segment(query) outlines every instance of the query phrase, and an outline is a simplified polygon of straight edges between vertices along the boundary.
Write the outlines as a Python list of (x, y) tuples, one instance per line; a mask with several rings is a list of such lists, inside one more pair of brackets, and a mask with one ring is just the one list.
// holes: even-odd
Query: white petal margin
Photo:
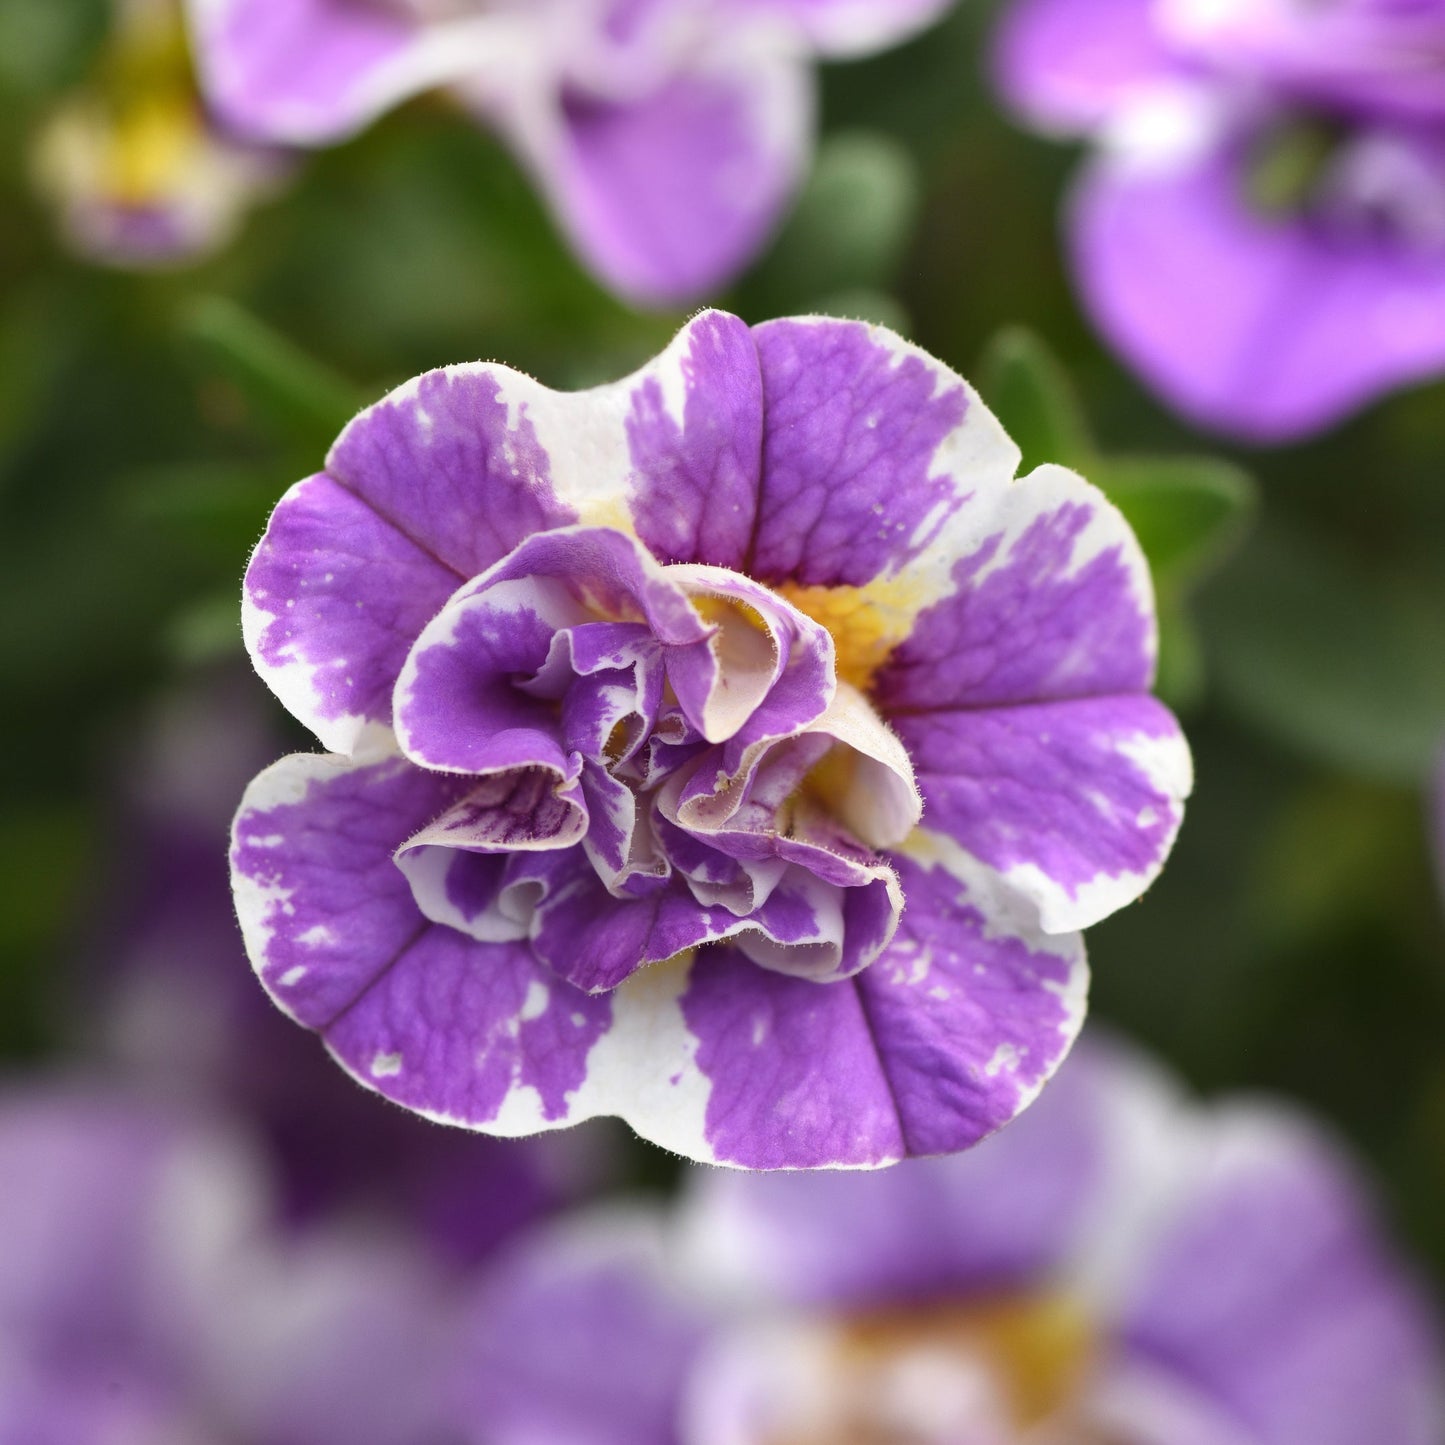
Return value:
[(609, 995), (613, 1011), (610, 1029), (596, 1042), (587, 1058), (586, 1078), (569, 1098), (566, 1116), (547, 1120), (539, 1093), (530, 1088), (513, 1088), (486, 1132), (505, 1137), (521, 1137), (599, 1117), (621, 1117), (645, 1140), (698, 1162), (717, 1162), (706, 1137), (706, 1114), (713, 1085), (694, 1062), (700, 1041), (688, 1029), (681, 1007), (694, 959), (690, 953), (640, 969)]

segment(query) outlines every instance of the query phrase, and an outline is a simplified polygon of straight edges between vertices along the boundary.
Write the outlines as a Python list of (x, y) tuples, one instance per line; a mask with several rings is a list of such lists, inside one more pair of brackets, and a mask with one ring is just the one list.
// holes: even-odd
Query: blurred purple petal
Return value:
[(1284, 442), (1322, 428), (1380, 393), (1445, 368), (1445, 231), (1436, 242), (1414, 245), (1390, 235), (1344, 235), (1309, 217), (1269, 219), (1246, 208), (1241, 156), (1217, 153), (1193, 165), (1156, 171), (1103, 162), (1084, 176), (1071, 213), (1073, 258), (1083, 296), (1100, 329), (1157, 389), (1197, 422), (1261, 441)]

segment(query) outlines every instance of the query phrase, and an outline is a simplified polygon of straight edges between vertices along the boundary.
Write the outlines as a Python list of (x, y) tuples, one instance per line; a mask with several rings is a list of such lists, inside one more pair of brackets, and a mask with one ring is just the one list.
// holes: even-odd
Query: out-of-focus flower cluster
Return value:
[(1445, 369), (1445, 5), (1427, 0), (1017, 0), (1005, 13), (995, 59), (1000, 87), (1024, 117), (1049, 133), (1086, 136), (1096, 144), (1067, 216), (1073, 267), (1082, 297), (1104, 334), (1164, 397), (1198, 423), (1258, 441), (1285, 440), (1319, 430), (1382, 392)]
[[(697, 1174), (672, 1211), (613, 1206), (533, 1229), (464, 1271), (440, 1272), (416, 1230), (366, 1219), (285, 1228), (271, 1203), (266, 1157), (222, 1119), (76, 1083), (13, 1087), (0, 1094), (0, 1224), (0, 1437), (33, 1445), (129, 1445), (251, 1439), (391, 1445), (516, 1445), (555, 1438), (583, 1445), (1082, 1445), (1433, 1445), (1442, 1427), (1438, 1339), (1419, 1296), (1385, 1245), (1349, 1165), (1304, 1121), (1259, 1103), (1195, 1112), (1140, 1062), (1093, 1050), (1073, 1061), (1027, 1118), (967, 1157), (911, 1162), (878, 1176)], [(479, 1205), (512, 1182), (506, 1157), (498, 1155), (471, 1197)]]

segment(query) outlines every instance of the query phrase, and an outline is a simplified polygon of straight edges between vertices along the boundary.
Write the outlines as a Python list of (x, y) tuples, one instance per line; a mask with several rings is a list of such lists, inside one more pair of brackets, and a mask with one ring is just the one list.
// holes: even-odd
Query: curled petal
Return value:
[(395, 712), (398, 741), (408, 757), (421, 766), (447, 772), (482, 773), (535, 760), (556, 763), (562, 757), (558, 727), (549, 702), (511, 684), (515, 677), (534, 675), (546, 664), (557, 628), (587, 616), (560, 586), (549, 587), (527, 580), (463, 593), (434, 618), (417, 640), (396, 683)]
[[(730, 762), (759, 741), (794, 734), (827, 707), (833, 696), (833, 646), (827, 630), (767, 589), (738, 574), (707, 566), (669, 567), (668, 574), (718, 630), (710, 647), (717, 664), (708, 694), (691, 708), (699, 732), (708, 742), (734, 741), (725, 754)], [(674, 686), (683, 700), (682, 681), (674, 672)]]
[(403, 845), (403, 851), (419, 847), (450, 847), (479, 853), (511, 853), (568, 847), (581, 841), (587, 830), (588, 819), (577, 765), (565, 773), (555, 765), (529, 763), (508, 767), (482, 779), (476, 787), (439, 818), (422, 829)]
[(414, 843), (397, 851), (395, 863), (410, 883), (415, 906), (424, 918), (454, 929), (481, 942), (492, 943), (525, 939), (529, 932), (540, 888), (530, 879), (517, 876), (526, 854), (514, 858), (494, 853), (477, 853), (445, 846), (419, 846)]

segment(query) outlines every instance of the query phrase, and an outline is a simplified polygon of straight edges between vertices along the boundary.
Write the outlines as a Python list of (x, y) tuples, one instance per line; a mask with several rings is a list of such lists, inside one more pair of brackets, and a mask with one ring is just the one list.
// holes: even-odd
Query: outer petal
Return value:
[(754, 527), (762, 398), (756, 355), (742, 322), (711, 311), (692, 321), (664, 354), (624, 381), (576, 394), (561, 394), (503, 366), (478, 364), (434, 370), (398, 389), (350, 423), (328, 455), (326, 476), (298, 484), (279, 505), (248, 572), (242, 620), (253, 662), (284, 703), (331, 748), (345, 752), (378, 740), (391, 718), (389, 693), (411, 643), (460, 583), (488, 569), (532, 533), (578, 521), (637, 534), (663, 559), (740, 566)]
[(793, 27), (820, 54), (837, 58), (860, 57), (899, 43), (926, 27), (951, 8), (954, 0), (724, 0), (724, 9), (742, 14), (775, 17)]
[(947, 592), (921, 615), (877, 675), (873, 692), (885, 716), (957, 708), (983, 708), (1143, 691), (1152, 683), (1157, 645), (1153, 595), (1148, 566), (1126, 522), (1104, 496), (1071, 471), (1045, 465), (1000, 493), (975, 497), (948, 538), (954, 549)]
[(457, 1390), (474, 1445), (531, 1445), (553, 1441), (579, 1445), (675, 1445), (680, 1395), (706, 1333), (695, 1302), (682, 1297), (671, 1280), (659, 1221), (648, 1215), (599, 1212), (535, 1235), (491, 1269), (461, 1325)]
[(1177, 723), (1169, 711), (1147, 696), (1122, 696), (983, 711), (950, 711), (900, 718), (897, 724), (917, 768), (929, 827), (945, 834), (1003, 878), (1037, 908), (1040, 925), (1050, 934), (1090, 926), (1139, 896), (1158, 873), (1178, 831), (1191, 780), (1190, 757)]
[(492, 1123), (512, 1089), (533, 1088), (547, 1120), (561, 1119), (567, 1095), (585, 1076), (587, 1052), (608, 1024), (610, 1006), (556, 980), (518, 943), (481, 943), (421, 916), (408, 881), (392, 860), (395, 848), (456, 796), (467, 780), (422, 772), (399, 758), (365, 766), (313, 755), (296, 755), (272, 766), (249, 788), (234, 826), (233, 880), (248, 953), (273, 998), (300, 1022), (323, 1033), (334, 1052), (355, 1076), (420, 1112), (476, 1127)]
[(407, 18), (401, 9), (347, 0), (187, 0), (201, 81), (214, 108), (232, 131), (251, 138), (301, 145), (322, 144), (352, 133), (407, 96), (498, 64), (512, 44), (505, 27), (484, 21), (429, 26)]
[(1000, 1126), (1027, 1103), (1067, 1046), (1081, 1014), (1082, 956), (1077, 943), (993, 933), (950, 875), (901, 860), (910, 906), (891, 950), (854, 982), (817, 984), (764, 969), (726, 948), (649, 965), (606, 996), (589, 996), (538, 965), (524, 944), (484, 944), (422, 918), (392, 854), (396, 844), (443, 807), (465, 781), (425, 774), (396, 759), (369, 765), (304, 755), (281, 761), (253, 783), (237, 819), (233, 864), (238, 906), (251, 958), (278, 1003), (325, 1036), (334, 1054), (357, 1078), (420, 1113), (497, 1134), (524, 1134), (609, 1112), (622, 1115), (644, 1136), (693, 1158), (756, 1167), (878, 1166), (910, 1153), (961, 1149)]
[(1005, 10), (996, 35), (993, 62), (995, 81), (1007, 100), (1038, 128), (1063, 133), (1093, 130), (1144, 88), (1177, 73), (1177, 60), (1172, 56), (1159, 26), (1157, 0), (1014, 0)]
[(1243, 1106), (1222, 1115), (1202, 1136), (1179, 1207), (1136, 1262), (1136, 1284), (1122, 1311), (1118, 1329), (1137, 1357), (1182, 1377), (1262, 1440), (1337, 1445), (1366, 1440), (1430, 1445), (1445, 1429), (1440, 1370), (1440, 1339), (1428, 1319), (1423, 1300), (1386, 1249), (1357, 1182), (1331, 1146), (1302, 1121)]
[(948, 523), (974, 494), (1003, 487), (1014, 473), (1020, 454), (966, 383), (927, 354), (886, 330), (861, 323), (808, 318), (767, 323), (754, 329), (762, 371), (764, 405), (763, 486), (748, 573), (767, 584), (856, 588), (906, 569), (915, 590), (923, 595), (945, 565), (937, 553)]
[(509, 134), (581, 255), (609, 286), (645, 305), (667, 306), (699, 299), (731, 280), (760, 250), (803, 172), (811, 142), (813, 101), (810, 75), (802, 61), (761, 34), (724, 32), (692, 67), (638, 99), (625, 101), (565, 93), (560, 106), (530, 93), (502, 99), (483, 92), (481, 103)]
[(1011, 487), (992, 514), (983, 509), (954, 567), (954, 593), (925, 611), (876, 677), (876, 698), (908, 749), (918, 774), (928, 828), (947, 834), (1031, 901), (1046, 932), (1087, 927), (1139, 895), (1158, 872), (1176, 836), (1193, 776), (1187, 747), (1172, 714), (1143, 693), (1152, 678), (1155, 649), (1152, 590), (1146, 564), (1122, 517), (1100, 494), (1066, 470), (1045, 466)]
[(690, 323), (654, 362), (615, 388), (627, 406), (626, 435), (634, 479), (629, 511), (640, 539), (663, 562), (702, 563), (738, 570), (745, 568), (756, 523), (762, 449), (763, 395), (757, 352), (745, 323), (725, 312), (707, 312)]
[(1290, 440), (1326, 427), (1384, 391), (1445, 369), (1445, 254), (1437, 248), (1323, 234), (1312, 222), (1269, 220), (1246, 210), (1240, 160), (1218, 152), (1196, 165), (1162, 171), (1107, 163), (1094, 166), (1077, 193), (1071, 219), (1073, 262), (1085, 301), (1105, 336), (1170, 404), (1202, 426), (1262, 443)]
[[(1017, 930), (981, 886), (970, 898), (949, 873), (899, 859), (908, 905), (892, 945), (879, 960), (849, 983), (821, 986), (772, 974), (721, 950), (697, 961), (682, 1007), (690, 1029), (699, 1040), (695, 1064), (712, 1083), (704, 1128), (717, 1161), (751, 1168), (877, 1166), (911, 1154), (951, 1152), (976, 1143), (1025, 1108), (1065, 1053), (1082, 1019), (1085, 969), (1078, 939), (1048, 940)], [(980, 903), (1005, 926), (995, 933)]]
[(503, 368), (472, 366), (427, 373), (367, 410), (347, 427), (327, 457), (327, 473), (296, 485), (279, 504), (248, 569), (242, 618), (247, 644), (259, 672), (287, 706), (329, 746), (350, 752), (391, 722), (390, 693), (409, 646), (459, 583), (490, 566), (532, 532), (574, 519), (550, 485), (550, 457), (539, 443), (524, 400), (505, 394), (505, 388), (559, 398)]
[[(681, 1001), (692, 964), (687, 956), (641, 969), (609, 995), (590, 996), (537, 963), (525, 943), (482, 943), (422, 917), (392, 856), (396, 846), (448, 805), (469, 780), (422, 772), (399, 758), (366, 765), (332, 757), (297, 755), (268, 768), (248, 790), (235, 826), (232, 879), (251, 961), (276, 1001), (300, 1022), (323, 1033), (334, 1055), (357, 1079), (428, 1117), (504, 1135), (527, 1134), (601, 1114), (620, 1114), (644, 1136), (696, 1159), (716, 1157), (705, 1123), (711, 1082), (693, 1061), (699, 1047)], [(778, 1108), (759, 1147), (786, 1164), (813, 1163), (817, 1150), (793, 1147), (794, 1116), (812, 1109), (806, 1097), (795, 1097)], [(785, 980), (739, 958), (736, 967), (848, 1005), (852, 994), (835, 987)]]

